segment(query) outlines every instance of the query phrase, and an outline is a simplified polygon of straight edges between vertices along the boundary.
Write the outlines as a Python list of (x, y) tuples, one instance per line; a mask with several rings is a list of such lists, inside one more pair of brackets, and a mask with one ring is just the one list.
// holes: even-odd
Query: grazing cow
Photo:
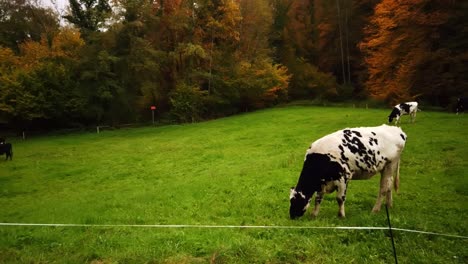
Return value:
[[(13, 154), (12, 147), (11, 143), (7, 143), (3, 140), (5, 139), (0, 139), (0, 155), (6, 154), (6, 159), (7, 161), (9, 157), (11, 161), (12, 159)], [(1, 141), (2, 140), (4, 141)]]
[(395, 124), (398, 124), (401, 116), (409, 114), (411, 118), (411, 122), (415, 122), (416, 113), (418, 110), (418, 103), (416, 102), (405, 102), (407, 103), (402, 103), (395, 106), (389, 116), (388, 122), (391, 123), (395, 118)]
[(457, 99), (456, 112), (457, 116), (460, 113), (464, 113), (465, 109), (468, 108), (468, 98), (466, 97), (461, 97)]
[(308, 207), (312, 196), (316, 193), (314, 209), (312, 215), (317, 217), (324, 194), (337, 191), (336, 199), (339, 206), (338, 217), (345, 217), (344, 205), (346, 196), (347, 187), (349, 180), (369, 179), (377, 173), (381, 172), (380, 189), (377, 200), (372, 211), (377, 213), (380, 209), (383, 197), (386, 196), (386, 202), (388, 206), (392, 206), (392, 194), (391, 185), (395, 173), (394, 187), (397, 192), (399, 184), (399, 170), (400, 156), (405, 146), (406, 134), (398, 127), (383, 125), (376, 127), (349, 128), (335, 132), (319, 139), (312, 144), (306, 152), (304, 164), (297, 185), (290, 190), (290, 215), (291, 219), (302, 216)]

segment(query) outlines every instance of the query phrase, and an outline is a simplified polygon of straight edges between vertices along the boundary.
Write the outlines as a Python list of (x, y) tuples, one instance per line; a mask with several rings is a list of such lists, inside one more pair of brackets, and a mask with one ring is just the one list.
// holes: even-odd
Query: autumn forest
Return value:
[(192, 122), (250, 111), (296, 100), (337, 101), (370, 101), (389, 106), (401, 101), (416, 100), (425, 104), (449, 109), (458, 96), (468, 96), (468, 1), (454, 0), (69, 0), (67, 9), (64, 13), (45, 6), (37, 0), (0, 0), (0, 125), (15, 129), (80, 127), (101, 124), (115, 125), (148, 121), (151, 116), (150, 106), (155, 105), (157, 118), (177, 122)]

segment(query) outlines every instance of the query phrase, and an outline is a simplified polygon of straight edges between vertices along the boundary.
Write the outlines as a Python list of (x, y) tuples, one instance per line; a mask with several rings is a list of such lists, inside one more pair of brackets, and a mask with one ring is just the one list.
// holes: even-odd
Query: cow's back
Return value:
[(383, 125), (378, 127), (372, 127), (352, 128), (340, 130), (326, 136), (312, 143), (311, 147), (307, 150), (307, 154), (314, 153), (326, 154), (331, 157), (343, 167), (343, 169), (357, 179), (362, 178), (368, 178), (372, 176), (377, 172), (382, 170), (385, 165), (390, 161), (398, 159), (405, 145), (406, 135), (400, 128), (392, 126)]

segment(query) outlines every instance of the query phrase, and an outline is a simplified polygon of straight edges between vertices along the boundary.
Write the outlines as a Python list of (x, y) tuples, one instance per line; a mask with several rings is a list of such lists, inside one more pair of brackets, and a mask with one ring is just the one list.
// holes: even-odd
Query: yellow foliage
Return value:
[(32, 41), (30, 40), (25, 42), (20, 45), (21, 63), (24, 69), (32, 69), (37, 65), (44, 59), (50, 57), (50, 52), (46, 38), (43, 35), (40, 42)]
[(58, 56), (63, 56), (72, 58), (76, 58), (78, 50), (85, 45), (85, 43), (81, 36), (79, 31), (75, 29), (69, 28), (64, 28), (53, 38), (51, 50), (53, 55)]
[(34, 41), (30, 40), (20, 44), (20, 55), (18, 58), (18, 64), (25, 70), (30, 70), (35, 68), (46, 60), (57, 58), (59, 57), (71, 59), (78, 59), (78, 55), (80, 50), (85, 44), (78, 31), (70, 28), (62, 28), (53, 38), (50, 46), (45, 34), (40, 41)]
[(19, 64), (19, 60), (18, 58), (11, 49), (2, 47), (0, 45), (0, 68), (3, 73), (5, 69), (10, 69), (17, 66)]

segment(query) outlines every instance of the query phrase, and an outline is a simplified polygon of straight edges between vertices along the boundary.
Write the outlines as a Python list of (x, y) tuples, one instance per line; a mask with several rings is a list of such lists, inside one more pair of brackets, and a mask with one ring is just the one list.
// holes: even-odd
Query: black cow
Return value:
[(457, 116), (460, 113), (464, 113), (465, 109), (468, 108), (468, 98), (466, 97), (461, 97), (457, 99), (456, 112)]
[(337, 131), (313, 142), (307, 151), (301, 174), (297, 184), (290, 192), (290, 215), (291, 219), (302, 216), (308, 207), (312, 196), (316, 193), (314, 210), (311, 214), (317, 217), (324, 194), (337, 191), (336, 199), (339, 206), (339, 217), (345, 217), (344, 203), (349, 180), (369, 179), (377, 173), (381, 172), (380, 191), (372, 212), (378, 212), (381, 207), (382, 200), (386, 195), (386, 202), (388, 206), (392, 206), (392, 196), (391, 183), (398, 191), (399, 181), (399, 172), (400, 156), (404, 148), (406, 140), (406, 134), (398, 127), (383, 125), (376, 127), (349, 128)]
[(6, 139), (0, 138), (0, 155), (6, 154), (6, 159), (7, 161), (9, 157), (11, 161), (12, 159), (13, 154), (12, 147), (11, 143), (6, 143), (5, 140)]

